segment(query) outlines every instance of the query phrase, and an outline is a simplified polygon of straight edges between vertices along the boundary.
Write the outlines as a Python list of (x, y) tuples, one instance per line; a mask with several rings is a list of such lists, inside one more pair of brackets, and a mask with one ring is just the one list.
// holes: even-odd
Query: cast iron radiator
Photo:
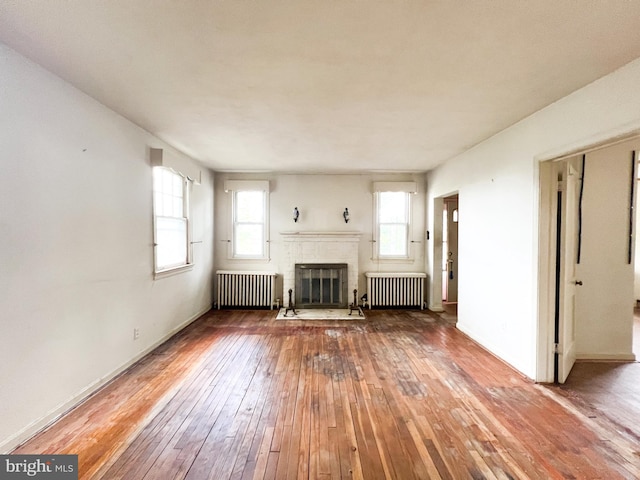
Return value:
[(217, 271), (217, 304), (219, 309), (224, 306), (237, 307), (268, 307), (272, 310), (275, 302), (275, 281), (278, 274), (270, 272), (221, 271)]
[(423, 310), (424, 304), (425, 273), (399, 272), (386, 273), (374, 272), (366, 272), (368, 304), (370, 308), (377, 306), (386, 307), (419, 307)]

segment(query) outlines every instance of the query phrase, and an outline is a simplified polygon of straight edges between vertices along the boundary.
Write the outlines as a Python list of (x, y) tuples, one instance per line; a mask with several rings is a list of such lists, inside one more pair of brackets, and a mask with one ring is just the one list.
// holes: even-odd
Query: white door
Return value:
[(633, 150), (640, 150), (640, 141), (636, 139), (587, 153), (584, 177), (584, 189), (582, 201), (582, 239), (579, 278), (585, 283), (577, 292), (577, 317), (576, 342), (578, 355), (585, 358), (609, 360), (632, 360), (633, 310), (634, 297), (633, 286), (634, 279), (631, 195)]
[(576, 360), (576, 287), (582, 284), (576, 277), (577, 261), (579, 186), (579, 174), (574, 161), (566, 161), (562, 173), (562, 182), (558, 185), (561, 193), (560, 216), (560, 247), (558, 251), (559, 272), (557, 293), (559, 297), (557, 317), (557, 382), (564, 383), (570, 372)]

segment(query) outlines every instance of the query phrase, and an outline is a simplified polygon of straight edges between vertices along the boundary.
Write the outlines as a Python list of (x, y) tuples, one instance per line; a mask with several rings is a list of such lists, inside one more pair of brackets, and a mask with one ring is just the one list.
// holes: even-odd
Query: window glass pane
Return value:
[(171, 216), (171, 196), (160, 193), (158, 195), (160, 207), (156, 214), (160, 216)]
[(183, 191), (183, 183), (182, 178), (180, 175), (174, 174), (172, 179), (173, 183), (172, 187), (172, 194), (177, 197), (182, 198), (183, 194), (182, 189)]
[(155, 215), (162, 215), (162, 197), (160, 194), (156, 193), (154, 195), (154, 211)]
[(184, 179), (178, 174), (164, 168), (156, 167), (153, 172), (154, 180), (154, 200), (155, 214), (159, 216), (175, 217), (180, 218), (185, 217), (184, 206)]
[(397, 223), (403, 223), (407, 221), (407, 203), (406, 199), (408, 194), (404, 192), (379, 192), (379, 221), (382, 223), (396, 222)]
[(262, 190), (239, 190), (234, 192), (233, 201), (233, 222), (232, 257), (243, 257), (264, 258), (268, 253), (266, 242), (267, 228), (266, 226), (268, 197), (266, 192)]
[(172, 199), (172, 216), (179, 218), (184, 216), (183, 209), (183, 202), (182, 198), (178, 198), (174, 197)]
[(380, 227), (380, 237), (379, 241), (380, 249), (380, 255), (385, 256), (407, 256), (407, 224), (382, 224)]
[(174, 174), (170, 171), (164, 168), (161, 170), (162, 174), (162, 184), (161, 189), (164, 193), (169, 194), (173, 193), (172, 192), (173, 180), (173, 176)]
[(155, 240), (156, 244), (155, 257), (155, 270), (160, 271), (188, 264), (188, 225), (185, 201), (186, 197), (185, 184), (186, 180), (180, 175), (166, 168), (156, 166), (153, 170), (154, 204), (155, 224)]
[(247, 222), (262, 223), (264, 220), (264, 192), (260, 191), (238, 191), (236, 194), (236, 222)]
[(158, 192), (162, 191), (162, 187), (163, 169), (159, 167), (154, 167), (153, 172), (153, 188), (154, 192)]
[(263, 225), (243, 224), (237, 224), (235, 228), (234, 243), (234, 254), (241, 256), (263, 256), (263, 251), (264, 240), (263, 237)]
[(179, 219), (164, 217), (156, 217), (156, 240), (157, 244), (156, 251), (156, 269), (160, 270), (176, 266), (187, 264), (187, 223), (186, 219)]

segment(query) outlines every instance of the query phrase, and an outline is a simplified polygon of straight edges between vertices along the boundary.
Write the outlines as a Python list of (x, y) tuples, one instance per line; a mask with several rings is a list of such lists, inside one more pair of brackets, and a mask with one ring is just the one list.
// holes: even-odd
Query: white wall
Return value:
[[(149, 147), (170, 149), (154, 137), (57, 78), (0, 44), (0, 257), (0, 451), (6, 452), (180, 327), (210, 308), (213, 253), (213, 176), (202, 169), (202, 184), (193, 188), (194, 239), (204, 242), (194, 246), (195, 267), (191, 272), (153, 281), (152, 187)], [(133, 341), (133, 327), (140, 329), (140, 339)]]
[[(550, 159), (640, 128), (640, 96), (637, 91), (640, 80), (640, 59), (564, 98), (451, 160), (428, 175), (428, 229), (433, 230), (433, 199), (458, 190), (460, 203), (459, 244), (459, 283), (458, 328), (529, 377), (546, 380), (537, 375), (538, 269), (538, 161)], [(428, 244), (429, 270), (433, 273), (433, 240)]]
[[(365, 271), (395, 271), (424, 272), (424, 174), (310, 175), (288, 174), (245, 174), (217, 173), (216, 178), (216, 220), (215, 227), (217, 244), (215, 262), (217, 269), (244, 270), (266, 270), (282, 273), (284, 269), (281, 258), (282, 241), (280, 233), (298, 231), (356, 231), (362, 233), (359, 249), (359, 268), (360, 276), (358, 292), (366, 292)], [(224, 241), (231, 238), (230, 219), (231, 193), (225, 193), (223, 187), (225, 179), (242, 180), (270, 180), (270, 240), (271, 260), (267, 262), (230, 259)], [(412, 244), (414, 260), (405, 262), (379, 261), (372, 260), (373, 213), (373, 181), (417, 181), (418, 193), (412, 196), (412, 218), (413, 224), (412, 239), (418, 243)], [(292, 219), (293, 207), (298, 207), (300, 214), (297, 224)], [(350, 221), (346, 225), (342, 216), (345, 207), (349, 209)], [(281, 289), (278, 294), (283, 298)]]

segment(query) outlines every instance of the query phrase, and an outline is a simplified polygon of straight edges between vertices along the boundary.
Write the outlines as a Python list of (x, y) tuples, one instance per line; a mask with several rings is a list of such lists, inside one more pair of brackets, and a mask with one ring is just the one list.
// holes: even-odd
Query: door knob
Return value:
[(574, 282), (576, 286), (582, 286), (583, 284), (583, 282), (579, 280), (578, 280)]

